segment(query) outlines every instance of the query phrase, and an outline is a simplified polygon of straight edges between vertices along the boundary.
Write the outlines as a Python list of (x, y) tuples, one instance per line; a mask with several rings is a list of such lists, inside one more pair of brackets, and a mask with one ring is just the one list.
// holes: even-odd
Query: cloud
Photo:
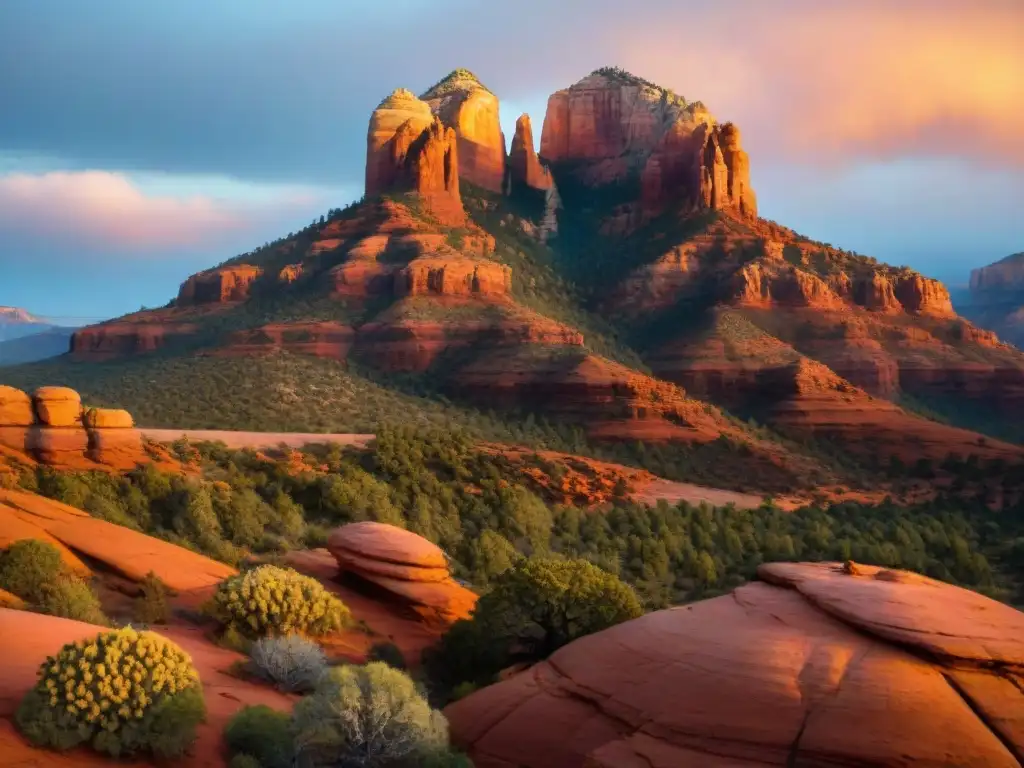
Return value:
[(811, 164), (922, 156), (953, 156), (996, 165), (1024, 166), (1024, 5), (1017, 0), (963, 3), (938, 0), (831, 2), (796, 0), (769, 3), (727, 0), (696, 14), (665, 6), (667, 17), (641, 34), (642, 23), (627, 27), (614, 44), (621, 58), (641, 74), (706, 102), (713, 112), (742, 126), (745, 138), (768, 163), (776, 159)]
[(288, 189), (253, 199), (226, 199), (197, 194), (147, 194), (125, 174), (95, 170), (78, 172), (57, 171), (38, 174), (14, 173), (0, 177), (0, 238), (9, 239), (31, 238), (52, 246), (73, 245), (87, 249), (104, 249), (112, 251), (162, 252), (221, 244), (249, 235), (268, 219), (279, 222), (302, 211), (310, 213), (329, 206), (315, 192)]
[[(470, 67), (509, 104), (543, 104), (547, 95), (602, 65), (619, 65), (707, 103), (714, 113), (740, 123), (757, 165), (774, 162), (813, 164), (947, 153), (976, 162), (1024, 165), (1024, 45), (1020, 44), (1024, 5), (1020, 0), (649, 0), (575, 0), (486, 3), (475, 0), (406, 1), (383, 15), (371, 4), (305, 0), (284, 4), (263, 0), (134, 4), (111, 0), (72, 5), (58, 0), (8, 0), (0, 3), (0, 101), (0, 150), (59, 157), (64, 169), (106, 168), (228, 175), (251, 180), (338, 185), (361, 183), (367, 122), (374, 105), (397, 85), (421, 90), (456, 66)], [(205, 23), (193, 24), (199, 8)]]

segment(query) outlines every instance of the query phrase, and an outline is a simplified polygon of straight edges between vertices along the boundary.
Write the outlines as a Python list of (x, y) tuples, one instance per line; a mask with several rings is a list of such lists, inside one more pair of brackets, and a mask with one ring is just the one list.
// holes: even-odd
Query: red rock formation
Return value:
[(164, 347), (168, 343), (188, 338), (198, 332), (199, 326), (196, 322), (164, 319), (165, 313), (143, 313), (80, 329), (73, 334), (71, 342), (71, 356), (78, 361), (104, 361), (119, 357), (126, 357), (153, 352)]
[(415, 260), (395, 274), (394, 294), (401, 297), (429, 294), (460, 296), (471, 296), (493, 297), (506, 295), (511, 290), (511, 268), (496, 262), (476, 261), (460, 257), (449, 258), (426, 257)]
[(294, 353), (341, 360), (347, 358), (356, 334), (351, 327), (335, 322), (324, 321), (320, 322), (298, 322), (271, 324), (234, 333), (226, 346), (220, 353), (227, 355), (243, 355), (267, 353), (278, 350), (285, 350)]
[(359, 355), (377, 368), (389, 371), (425, 371), (444, 353), (472, 347), (482, 349), (558, 345), (583, 346), (583, 336), (576, 330), (531, 313), (512, 313), (497, 319), (470, 319), (474, 315), (486, 315), (487, 305), (472, 306), (469, 299), (463, 304), (454, 304), (450, 298), (445, 300), (455, 310), (469, 311), (470, 318), (458, 318), (448, 322), (386, 318), (361, 326), (356, 343)]
[(848, 575), (839, 564), (775, 564), (762, 565), (757, 572), (762, 581), (742, 586), (729, 595), (651, 614), (573, 642), (531, 669), (468, 696), (445, 709), (454, 745), (467, 751), (476, 768), (631, 768), (635, 766), (680, 766), (905, 765), (1015, 767), (1024, 746), (1021, 665), (1024, 659), (1024, 614), (966, 590), (906, 572), (857, 565)]
[(549, 190), (553, 184), (550, 171), (541, 164), (535, 149), (531, 122), (528, 114), (522, 114), (516, 122), (516, 130), (511, 146), (508, 161), (511, 184), (520, 185), (539, 190)]
[(942, 317), (951, 317), (955, 316), (948, 290), (938, 281), (916, 274), (905, 275), (895, 278), (894, 293), (896, 298), (906, 311), (921, 314), (932, 315)]
[(350, 524), (332, 531), (328, 539), (328, 548), (335, 558), (342, 573), (350, 573), (385, 590), (408, 605), (426, 621), (449, 624), (470, 615), (476, 602), (476, 595), (453, 580), (449, 574), (447, 558), (441, 550), (422, 537), (391, 525), (370, 521)]
[(27, 451), (42, 463), (55, 466), (79, 466), (89, 446), (89, 435), (83, 427), (49, 427), (45, 425), (37, 425), (29, 428), (26, 445)]
[(4, 385), (0, 385), (0, 427), (17, 427), (28, 426), (36, 422), (31, 398), (23, 391)]
[(887, 312), (898, 312), (903, 308), (896, 298), (892, 283), (887, 277), (874, 271), (870, 277), (857, 279), (853, 285), (853, 295), (855, 303), (871, 311)]
[(371, 118), (368, 136), (366, 195), (371, 198), (387, 192), (415, 192), (424, 208), (445, 224), (456, 226), (464, 223), (465, 217), (459, 192), (459, 165), (456, 132), (431, 113), (429, 104), (417, 99), (408, 91), (398, 89), (380, 105)]
[(82, 427), (82, 408), (80, 396), (77, 392), (68, 388), (51, 386), (38, 388), (33, 395), (32, 400), (39, 423), (52, 427)]
[(401, 127), (408, 125), (407, 131), (418, 129), (417, 134), (427, 129), (434, 119), (429, 105), (415, 97), (413, 93), (404, 89), (397, 89), (379, 105), (372, 115), (368, 131), (366, 171), (366, 198), (373, 198), (394, 188), (400, 177), (400, 170), (395, 163), (394, 138)]
[(190, 277), (181, 286), (176, 303), (179, 307), (244, 301), (248, 298), (250, 286), (262, 273), (262, 268), (249, 265), (238, 265), (230, 267), (223, 267), (198, 273)]
[(119, 469), (133, 469), (138, 465), (146, 462), (147, 458), (144, 447), (141, 432), (133, 428), (94, 428), (88, 430), (88, 442), (85, 456), (96, 463)]
[(796, 268), (772, 268), (754, 263), (744, 267), (735, 274), (733, 280), (733, 294), (738, 305), (769, 307), (768, 306), (834, 308), (842, 305), (842, 301), (823, 280), (812, 274)]
[(501, 193), (505, 174), (505, 143), (500, 124), (498, 98), (482, 85), (476, 77), (466, 70), (456, 70), (420, 97), (443, 122), (447, 126), (453, 129), (457, 138), (459, 158), (459, 174), (463, 179), (492, 192)]
[(701, 103), (688, 104), (670, 92), (629, 75), (599, 70), (567, 89), (550, 96), (541, 141), (540, 156), (550, 163), (586, 161), (576, 172), (581, 181), (597, 186), (628, 177), (638, 167), (643, 168), (640, 177), (644, 207), (654, 214), (670, 203), (684, 202), (695, 208), (730, 210), (747, 217), (757, 217), (756, 199), (749, 182), (749, 159), (740, 146), (740, 131), (730, 124), (718, 126)]

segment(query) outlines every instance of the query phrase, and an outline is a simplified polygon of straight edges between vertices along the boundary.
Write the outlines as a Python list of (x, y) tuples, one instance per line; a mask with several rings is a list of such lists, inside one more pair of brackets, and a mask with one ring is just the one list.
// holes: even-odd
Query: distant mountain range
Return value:
[(45, 318), (34, 315), (23, 308), (0, 306), (0, 366), (12, 365), (39, 361), (63, 354), (68, 351), (71, 336), (77, 328), (60, 326)]

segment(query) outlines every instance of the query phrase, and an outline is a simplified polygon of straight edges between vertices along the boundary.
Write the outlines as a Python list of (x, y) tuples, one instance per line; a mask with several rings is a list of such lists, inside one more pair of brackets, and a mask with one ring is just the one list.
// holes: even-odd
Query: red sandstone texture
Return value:
[(464, 222), (465, 216), (459, 192), (459, 165), (456, 132), (432, 114), (429, 104), (416, 98), (410, 91), (398, 89), (382, 102), (372, 115), (368, 135), (366, 194), (369, 199), (385, 193), (413, 192), (426, 210), (447, 224), (458, 225)]
[(739, 588), (729, 595), (651, 614), (574, 642), (532, 668), (464, 698), (445, 709), (456, 745), (467, 749), (477, 768), (614, 768), (689, 766), (903, 765), (1015, 767), (1024, 748), (1022, 669), (1024, 654), (1024, 614), (971, 592), (913, 574), (858, 565), (848, 570), (837, 564), (769, 564), (759, 567), (760, 581)]
[(480, 83), (473, 74), (465, 70), (456, 70), (420, 97), (446, 126), (454, 130), (458, 145), (459, 171), (461, 178), (487, 190), (498, 193), (502, 191), (506, 165), (504, 136), (500, 127), (499, 104), (497, 97)]
[(243, 301), (248, 298), (250, 286), (262, 273), (262, 268), (243, 264), (229, 267), (223, 267), (198, 273), (188, 278), (182, 285), (176, 302), (177, 306), (185, 306)]
[(328, 541), (328, 549), (335, 558), (342, 573), (348, 573), (373, 584), (409, 604), (412, 609), (425, 620), (447, 624), (470, 615), (476, 602), (476, 595), (453, 580), (449, 574), (447, 558), (439, 548), (414, 533), (386, 524), (368, 521), (346, 525), (331, 532)]
[(84, 414), (79, 394), (73, 390), (61, 387), (42, 387), (31, 396), (12, 388), (3, 386), (0, 390), (0, 446), (31, 456), (41, 462), (58, 468), (87, 469), (101, 468), (132, 469), (145, 458), (141, 435), (134, 427), (131, 415), (122, 410), (90, 409)]
[(579, 179), (596, 186), (626, 178), (637, 167), (641, 168), (642, 203), (649, 212), (660, 212), (670, 203), (685, 201), (692, 209), (732, 210), (743, 216), (757, 216), (756, 198), (749, 182), (749, 160), (741, 147), (739, 130), (730, 124), (718, 125), (700, 102), (687, 104), (670, 92), (637, 79), (598, 71), (550, 97), (542, 133), (540, 156), (553, 164), (585, 161)]

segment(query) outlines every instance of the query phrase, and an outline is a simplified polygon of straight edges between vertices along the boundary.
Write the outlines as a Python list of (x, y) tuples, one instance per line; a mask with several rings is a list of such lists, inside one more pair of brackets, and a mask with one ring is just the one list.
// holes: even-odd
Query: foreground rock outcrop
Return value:
[(451, 578), (446, 557), (440, 549), (417, 534), (388, 524), (367, 521), (347, 525), (333, 531), (328, 538), (328, 549), (335, 558), (342, 573), (349, 573), (384, 590), (408, 605), (423, 618), (448, 624), (469, 616), (476, 602), (476, 595)]
[(1024, 757), (1024, 614), (976, 594), (914, 574), (865, 566), (779, 563), (759, 567), (761, 581), (738, 588), (730, 595), (654, 613), (574, 642), (531, 669), (468, 696), (445, 709), (455, 743), (468, 751), (477, 768), (660, 768), (819, 765), (1017, 768)]
[(31, 396), (11, 387), (0, 387), (0, 445), (31, 456), (46, 464), (59, 467), (82, 468), (85, 461), (121, 469), (134, 468), (145, 456), (141, 434), (135, 427), (130, 414), (122, 410), (83, 408), (79, 394), (72, 389), (61, 387), (41, 387)]
[(140, 582), (152, 571), (171, 589), (184, 592), (210, 588), (235, 573), (234, 569), (199, 554), (122, 526), (91, 517), (85, 512), (57, 501), (26, 492), (0, 489), (0, 547), (15, 540), (35, 538), (50, 542), (59, 549), (65, 562), (79, 574), (88, 575), (91, 569), (83, 562), (82, 557), (133, 582)]

